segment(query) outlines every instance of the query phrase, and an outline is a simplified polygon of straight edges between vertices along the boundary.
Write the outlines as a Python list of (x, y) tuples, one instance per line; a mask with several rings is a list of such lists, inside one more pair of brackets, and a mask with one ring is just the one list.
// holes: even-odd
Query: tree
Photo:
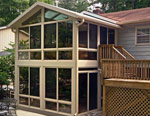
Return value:
[(59, 7), (60, 7), (74, 11), (79, 12), (84, 11), (82, 10), (87, 10), (87, 7), (90, 5), (88, 1), (86, 0), (59, 0)]
[(149, 7), (150, 5), (150, 0), (97, 0), (98, 3), (99, 1), (102, 5), (102, 8), (104, 12), (113, 12), (127, 10), (141, 8)]

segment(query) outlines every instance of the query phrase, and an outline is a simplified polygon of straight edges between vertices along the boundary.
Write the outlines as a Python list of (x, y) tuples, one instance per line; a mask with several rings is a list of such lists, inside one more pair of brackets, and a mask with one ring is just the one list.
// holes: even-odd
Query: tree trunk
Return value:
[(117, 4), (117, 0), (114, 0), (113, 3), (113, 8), (115, 12), (117, 10), (116, 5)]
[(150, 7), (150, 0), (148, 0), (148, 7)]
[(132, 0), (132, 9), (135, 9), (135, 2), (136, 1)]

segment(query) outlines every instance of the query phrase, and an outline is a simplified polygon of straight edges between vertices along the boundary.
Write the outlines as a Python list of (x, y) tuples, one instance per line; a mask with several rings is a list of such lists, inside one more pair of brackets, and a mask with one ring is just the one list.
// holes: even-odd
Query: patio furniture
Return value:
[(5, 116), (9, 115), (9, 103), (6, 103), (0, 102), (0, 116)]
[(14, 114), (17, 116), (16, 111), (16, 104), (17, 100), (13, 98), (10, 98), (9, 113), (12, 114), (12, 111), (14, 111)]

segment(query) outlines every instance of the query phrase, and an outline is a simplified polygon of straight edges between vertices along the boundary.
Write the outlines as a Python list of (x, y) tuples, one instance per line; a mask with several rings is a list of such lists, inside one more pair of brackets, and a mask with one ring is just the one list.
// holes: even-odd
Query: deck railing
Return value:
[(101, 67), (103, 74), (102, 73), (103, 79), (113, 78), (118, 79), (127, 79), (144, 80), (150, 80), (150, 60), (118, 60), (106, 59), (101, 61)]
[(130, 59), (134, 60), (135, 58), (122, 47), (120, 46), (116, 46), (113, 44), (110, 44), (106, 45), (100, 45), (99, 49), (100, 53), (100, 59)]

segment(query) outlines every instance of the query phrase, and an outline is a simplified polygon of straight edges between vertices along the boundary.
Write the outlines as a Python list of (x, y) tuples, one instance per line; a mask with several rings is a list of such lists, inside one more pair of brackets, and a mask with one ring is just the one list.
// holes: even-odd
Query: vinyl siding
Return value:
[(136, 27), (143, 26), (147, 26), (149, 25), (150, 27), (150, 24), (142, 24), (138, 25), (132, 25), (123, 27), (123, 29), (118, 30), (118, 45), (121, 45), (122, 46), (137, 59), (145, 59), (150, 60), (150, 45), (135, 45), (135, 33)]
[(14, 42), (15, 40), (15, 35), (11, 30), (10, 28), (5, 28), (7, 29), (1, 29), (0, 32), (0, 52), (4, 50), (6, 48), (4, 47), (9, 47), (10, 49), (10, 46), (8, 45), (11, 41)]

